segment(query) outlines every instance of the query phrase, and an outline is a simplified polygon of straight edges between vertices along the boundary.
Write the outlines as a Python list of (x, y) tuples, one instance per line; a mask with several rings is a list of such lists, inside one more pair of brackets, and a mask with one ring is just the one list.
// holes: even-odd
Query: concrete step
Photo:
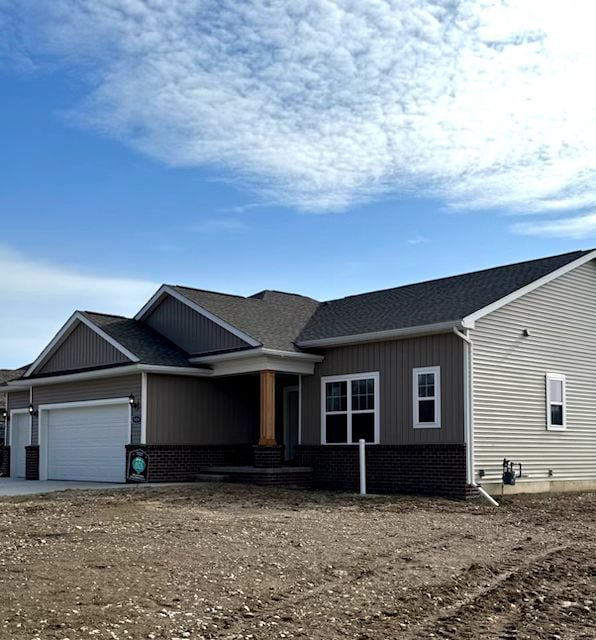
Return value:
[(229, 476), (224, 474), (212, 473), (200, 473), (194, 476), (194, 482), (225, 482), (229, 480)]

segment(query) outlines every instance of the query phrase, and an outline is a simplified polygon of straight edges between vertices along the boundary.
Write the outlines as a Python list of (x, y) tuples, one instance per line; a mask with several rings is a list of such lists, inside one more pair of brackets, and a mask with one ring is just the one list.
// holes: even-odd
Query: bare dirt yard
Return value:
[(223, 638), (228, 639), (312, 638), (321, 639), (505, 638), (518, 639), (596, 638), (596, 494), (545, 496), (508, 498), (498, 510), (479, 502), (468, 504), (436, 499), (400, 497), (369, 497), (250, 488), (231, 485), (194, 486), (95, 492), (69, 492), (32, 497), (0, 499), (0, 638), (14, 640)]

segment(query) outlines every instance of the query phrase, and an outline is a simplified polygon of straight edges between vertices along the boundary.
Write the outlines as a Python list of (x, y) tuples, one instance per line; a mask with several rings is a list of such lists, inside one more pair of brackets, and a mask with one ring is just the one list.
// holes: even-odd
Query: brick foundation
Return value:
[(5, 477), (10, 477), (10, 446), (2, 446), (0, 449), (0, 476)]
[[(466, 483), (466, 445), (366, 445), (367, 491), (371, 493), (397, 493), (437, 495), (461, 499), (472, 497)], [(357, 491), (359, 487), (358, 446), (308, 446), (302, 445), (297, 447), (295, 464), (314, 468), (314, 488)]]
[(253, 461), (252, 445), (126, 445), (125, 464), (127, 464), (129, 450), (143, 449), (149, 457), (148, 466), (148, 482), (182, 482), (191, 481), (200, 471), (201, 467), (223, 465), (251, 465)]
[(280, 445), (272, 446), (261, 446), (257, 445), (253, 446), (254, 466), (258, 468), (273, 468), (282, 467), (284, 463), (284, 447)]
[(39, 446), (35, 445), (30, 445), (25, 447), (26, 465), (26, 476), (25, 476), (27, 480), (39, 480)]

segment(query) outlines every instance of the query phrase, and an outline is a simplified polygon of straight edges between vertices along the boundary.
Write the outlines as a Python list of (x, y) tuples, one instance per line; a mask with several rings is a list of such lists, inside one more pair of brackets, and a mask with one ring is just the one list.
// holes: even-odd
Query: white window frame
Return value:
[[(414, 368), (412, 374), (413, 421), (413, 428), (420, 429), (437, 429), (441, 428), (441, 383), (440, 366), (432, 366), (430, 367), (424, 367)], [(418, 395), (418, 376), (422, 374), (428, 374), (433, 373), (435, 377), (435, 396), (432, 398), (420, 398)], [(435, 400), (435, 422), (420, 422), (419, 417), (419, 400)]]
[[(374, 379), (374, 441), (366, 444), (379, 444), (380, 436), (380, 389), (379, 387), (380, 375), (378, 371), (376, 372), (368, 372), (353, 374), (326, 376), (321, 378), (321, 442), (323, 445), (338, 446), (358, 446), (358, 442), (352, 442), (352, 414), (365, 413), (371, 413), (371, 410), (352, 410), (352, 387), (351, 383), (353, 380), (370, 379)], [(326, 384), (333, 382), (346, 382), (347, 392), (347, 408), (346, 412), (326, 412)], [(326, 438), (326, 415), (338, 415), (347, 413), (347, 442), (339, 442), (327, 443)]]
[[(566, 389), (566, 375), (555, 373), (547, 373), (545, 377), (546, 395), (546, 428), (550, 431), (564, 431), (567, 427), (567, 412)], [(551, 401), (550, 382), (553, 381), (560, 381), (562, 384), (562, 402), (560, 403)], [(551, 404), (557, 404), (562, 406), (563, 416), (563, 425), (552, 425)]]

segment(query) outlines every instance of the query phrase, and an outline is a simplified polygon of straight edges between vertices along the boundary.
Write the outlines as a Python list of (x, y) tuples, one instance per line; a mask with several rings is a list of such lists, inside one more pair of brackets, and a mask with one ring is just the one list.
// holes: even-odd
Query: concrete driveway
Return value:
[[(101, 489), (110, 489), (114, 490), (123, 489), (130, 489), (140, 485), (123, 484), (90, 482), (64, 481), (34, 481), (15, 478), (0, 478), (0, 496), (15, 496), (41, 494), (72, 489), (80, 490)], [(143, 483), (143, 487), (152, 486)]]

